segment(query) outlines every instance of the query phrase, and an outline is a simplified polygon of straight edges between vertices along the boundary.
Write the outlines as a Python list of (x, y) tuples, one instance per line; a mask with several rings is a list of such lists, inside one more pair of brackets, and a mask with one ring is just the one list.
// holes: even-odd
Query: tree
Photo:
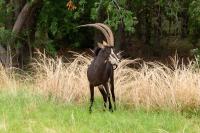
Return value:
[[(31, 18), (35, 18), (33, 16), (37, 8), (36, 7), (41, 4), (42, 0), (34, 0), (30, 2), (28, 0), (27, 2), (24, 0), (17, 0), (15, 1), (12, 0), (8, 1), (2, 1), (2, 5), (6, 6), (10, 6), (12, 10), (10, 11), (12, 12), (7, 12), (8, 16), (7, 18), (6, 18), (8, 22), (7, 24), (5, 19), (5, 23), (4, 23), (6, 28), (11, 30), (12, 32), (11, 36), (12, 35), (13, 36), (11, 40), (7, 43), (7, 57), (6, 61), (5, 66), (9, 67), (12, 66), (12, 59), (13, 57), (12, 50), (11, 46), (14, 46), (16, 42), (18, 36), (20, 36), (20, 34), (23, 29), (29, 22), (30, 24)], [(19, 55), (24, 53), (19, 53), (19, 48), (15, 47), (16, 49), (16, 55), (15, 59), (17, 59), (18, 61)], [(14, 20), (11, 18), (16, 18), (15, 22), (10, 20)], [(32, 28), (34, 27), (30, 27), (28, 28)]]

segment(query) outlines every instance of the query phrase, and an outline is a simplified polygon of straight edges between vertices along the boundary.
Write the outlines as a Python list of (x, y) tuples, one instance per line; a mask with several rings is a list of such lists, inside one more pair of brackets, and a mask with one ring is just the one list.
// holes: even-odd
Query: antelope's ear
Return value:
[(98, 42), (97, 44), (99, 48), (104, 49), (105, 48), (103, 44)]
[(103, 46), (109, 46), (107, 42), (103, 41)]

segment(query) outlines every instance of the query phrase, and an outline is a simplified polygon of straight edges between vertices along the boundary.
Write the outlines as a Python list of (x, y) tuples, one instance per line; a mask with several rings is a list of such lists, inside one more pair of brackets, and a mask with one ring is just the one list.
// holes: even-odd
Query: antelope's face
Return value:
[(117, 54), (116, 55), (113, 49), (113, 46), (109, 46), (107, 43), (103, 42), (103, 44), (100, 44), (99, 42), (98, 47), (102, 50), (96, 50), (101, 52), (96, 52), (95, 51), (96, 55), (102, 56), (105, 61), (109, 61), (114, 67), (114, 69), (116, 69), (120, 61), (120, 59)]
[(120, 60), (118, 56), (117, 55), (116, 53), (115, 55), (113, 48), (111, 48), (110, 51), (109, 59), (108, 59), (110, 63), (116, 67), (117, 69), (117, 67), (120, 62)]
[(105, 48), (101, 48), (100, 54), (101, 53), (100, 55), (104, 57), (105, 61), (107, 60), (108, 61), (112, 64), (115, 68), (116, 69), (120, 61), (120, 59), (117, 54), (116, 55), (113, 49), (113, 47), (103, 47)]

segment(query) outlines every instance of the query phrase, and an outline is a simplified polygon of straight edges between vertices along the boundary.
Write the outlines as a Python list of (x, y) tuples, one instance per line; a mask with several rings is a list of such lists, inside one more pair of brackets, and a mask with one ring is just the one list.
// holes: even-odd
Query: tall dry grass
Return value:
[[(190, 61), (189, 65), (181, 64), (176, 57), (173, 61), (173, 66), (170, 68), (163, 64), (158, 62), (145, 62), (137, 59), (133, 60), (124, 59), (119, 65), (115, 72), (115, 88), (117, 100), (118, 104), (127, 104), (131, 106), (138, 107), (143, 107), (148, 109), (163, 108), (169, 108), (175, 110), (181, 110), (187, 108), (196, 108), (200, 107), (200, 73), (199, 69), (195, 66), (196, 62)], [(62, 58), (55, 58), (55, 59), (47, 57), (46, 54), (38, 53), (38, 57), (32, 65), (33, 71), (32, 75), (26, 74), (21, 75), (16, 73), (16, 69), (6, 69), (0, 64), (0, 90), (7, 90), (5, 89), (15, 90), (22, 87), (31, 88), (36, 92), (62, 100), (66, 102), (85, 102), (89, 101), (89, 89), (88, 82), (86, 74), (87, 68), (92, 58), (83, 54), (73, 53), (73, 59), (68, 59), (67, 63), (64, 63)], [(129, 66), (134, 64), (141, 65), (138, 69), (131, 68)], [(95, 97), (98, 93), (99, 97), (101, 95), (96, 88)]]
[(42, 92), (42, 93), (47, 95), (51, 95), (57, 98), (62, 99), (68, 102), (75, 101), (85, 101), (87, 97), (88, 89), (87, 90), (88, 86), (86, 75), (87, 64), (89, 64), (91, 58), (87, 57), (82, 56), (84, 55), (79, 54), (75, 54), (74, 57), (75, 57), (71, 63), (70, 61), (67, 63), (63, 63), (62, 58), (57, 58), (55, 59), (46, 57), (46, 55), (41, 53), (39, 53), (39, 55), (37, 59), (33, 65), (34, 71), (35, 71), (34, 78), (35, 91)]
[[(136, 64), (138, 60), (133, 60), (123, 59), (119, 66), (115, 71), (115, 89), (118, 103), (122, 103), (129, 104), (130, 106), (150, 108), (166, 108), (177, 109), (192, 108), (196, 108), (200, 106), (200, 74), (199, 70), (195, 68), (192, 62), (188, 65), (178, 65), (178, 60), (174, 60), (173, 69), (168, 67), (161, 63), (157, 62), (146, 62), (140, 63), (141, 67), (139, 69), (135, 69), (128, 67), (131, 64)], [(39, 91), (48, 96), (50, 95), (68, 102), (81, 102), (88, 101), (89, 97), (89, 91), (87, 78), (86, 73), (87, 68), (92, 58), (83, 54), (78, 54), (74, 53), (74, 59), (67, 63), (63, 63), (62, 58), (58, 58), (54, 59), (46, 57), (46, 55), (40, 53), (38, 57), (33, 66), (35, 71), (34, 78), (34, 85), (35, 91)]]

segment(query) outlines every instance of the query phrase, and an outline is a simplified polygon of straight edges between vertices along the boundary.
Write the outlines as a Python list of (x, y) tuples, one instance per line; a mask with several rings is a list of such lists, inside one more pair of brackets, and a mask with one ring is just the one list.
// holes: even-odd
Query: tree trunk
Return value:
[(32, 59), (33, 55), (32, 51), (32, 47), (31, 45), (33, 41), (34, 43), (35, 37), (36, 28), (37, 20), (37, 16), (38, 12), (41, 7), (42, 3), (39, 3), (33, 7), (27, 19), (26, 18), (25, 27), (22, 29), (25, 29), (26, 33), (26, 37), (27, 37), (26, 41), (24, 41), (24, 43), (20, 49), (19, 58), (20, 67), (23, 68), (23, 65), (25, 65)]
[(41, 0), (34, 0), (36, 1), (31, 2), (33, 3), (27, 2), (23, 8), (18, 16), (16, 21), (13, 27), (13, 30), (12, 31), (16, 33), (14, 34), (19, 34), (22, 29), (24, 24), (30, 15), (31, 12), (34, 7), (35, 6), (39, 4), (39, 3), (43, 1)]
[[(22, 9), (17, 17), (17, 18), (13, 27), (12, 32), (18, 36), (19, 34), (25, 26), (30, 26), (30, 27), (27, 28), (32, 28), (31, 26), (34, 26), (31, 24), (26, 24), (31, 22), (33, 17), (35, 19), (34, 14), (37, 8), (36, 7), (42, 3), (42, 0), (36, 0), (31, 3), (32, 2), (27, 2)], [(21, 51), (20, 48), (16, 48), (16, 56), (15, 58), (17, 61), (18, 66), (23, 67), (24, 62), (23, 53), (24, 49), (23, 51), (23, 45)], [(12, 39), (12, 44), (14, 44), (16, 40), (16, 37), (13, 41)], [(20, 62), (18, 61), (19, 59), (20, 57)], [(32, 56), (32, 53), (29, 55)], [(30, 45), (29, 43), (28, 41), (28, 45)], [(34, 29), (33, 31), (35, 31)]]
[(182, 19), (181, 32), (181, 37), (183, 38), (187, 37), (187, 36), (189, 32), (188, 26), (189, 20), (188, 11), (186, 10), (185, 9), (182, 13)]

